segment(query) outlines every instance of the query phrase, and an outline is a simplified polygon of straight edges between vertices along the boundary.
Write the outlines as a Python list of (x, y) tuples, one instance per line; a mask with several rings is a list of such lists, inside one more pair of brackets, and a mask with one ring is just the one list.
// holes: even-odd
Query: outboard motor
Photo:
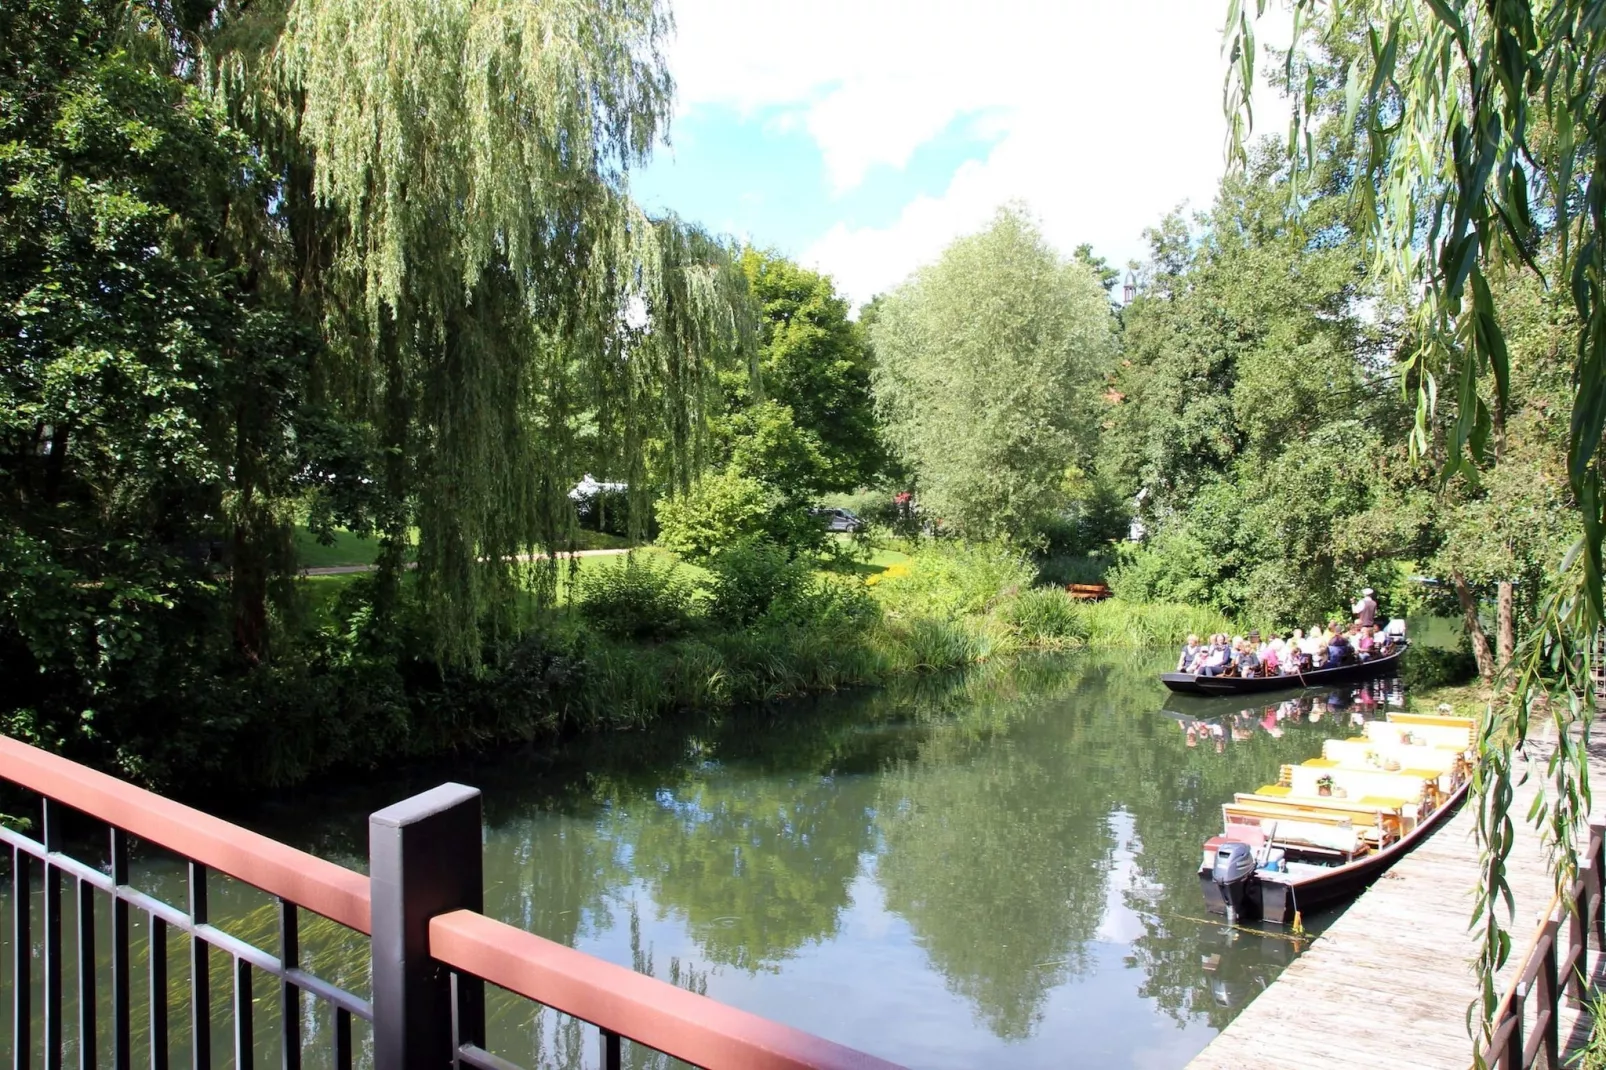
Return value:
[(1226, 907), (1229, 923), (1233, 923), (1242, 912), (1255, 871), (1255, 859), (1249, 844), (1236, 841), (1225, 841), (1218, 846), (1212, 871), (1212, 880), (1219, 888)]

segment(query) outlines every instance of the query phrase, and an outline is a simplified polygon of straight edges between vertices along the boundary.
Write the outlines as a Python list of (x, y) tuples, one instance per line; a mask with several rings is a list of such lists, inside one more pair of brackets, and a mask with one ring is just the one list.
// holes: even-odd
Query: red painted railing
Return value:
[[(506, 1070), (514, 1065), (484, 1049), (483, 981), (598, 1026), (607, 1070), (620, 1067), (620, 1037), (711, 1070), (897, 1070), (894, 1064), (748, 1013), (492, 920), (482, 913), (478, 791), (448, 784), (373, 815), (370, 821), (370, 878), (15, 740), (0, 737), (0, 778), (41, 795), (44, 835), (40, 840), (0, 827), (0, 839), (14, 851), (13, 1052), (32, 1050), (34, 947), (31, 930), (32, 866), (43, 863), (43, 1032), (46, 1068), (59, 1068), (67, 1039), (62, 1018), (62, 880), (77, 881), (79, 946), (94, 948), (92, 899), (99, 892), (113, 900), (112, 987), (114, 1070), (133, 1066), (129, 1011), (130, 907), (148, 914), (153, 940), (175, 927), (191, 936), (191, 1018), (194, 1067), (210, 1066), (208, 953), (215, 950), (234, 957), (235, 1065), (250, 1068), (254, 1046), (251, 970), (267, 972), (282, 983), (284, 1067), (299, 1070), (302, 995), (331, 1002), (336, 1008), (335, 1066), (351, 1066), (350, 1017), (373, 1021), (374, 1062), (385, 1070), (446, 1069), (457, 1065)], [(297, 909), (307, 909), (372, 937), (372, 1005), (300, 969)], [(280, 947), (276, 954), (246, 944), (209, 924), (206, 908), (206, 869), (213, 869), (268, 892), (281, 904)], [(127, 836), (166, 848), (189, 861), (190, 903), (185, 911), (160, 901), (129, 885)], [(64, 806), (107, 824), (111, 838), (111, 876), (64, 853), (58, 828)], [(151, 956), (151, 1067), (166, 1070), (166, 956)], [(78, 1051), (94, 1053), (100, 1032), (92, 1000), (79, 1000)], [(77, 983), (86, 991), (96, 991), (93, 954), (79, 956)]]
[[(1562, 1066), (1562, 1041), (1559, 1034), (1560, 1002), (1564, 993), (1582, 1004), (1590, 987), (1586, 974), (1589, 939), (1593, 935), (1599, 944), (1606, 936), (1606, 890), (1601, 879), (1606, 862), (1606, 826), (1592, 825), (1577, 877), (1564, 900), (1559, 892), (1549, 904), (1527, 951), (1520, 974), (1501, 1000), (1493, 1019), (1490, 1043), (1481, 1052), (1482, 1065), (1500, 1070), (1526, 1070), (1539, 1065), (1554, 1068)], [(1563, 922), (1567, 922), (1565, 948), (1562, 944)], [(1531, 1011), (1533, 1021), (1525, 1022)]]

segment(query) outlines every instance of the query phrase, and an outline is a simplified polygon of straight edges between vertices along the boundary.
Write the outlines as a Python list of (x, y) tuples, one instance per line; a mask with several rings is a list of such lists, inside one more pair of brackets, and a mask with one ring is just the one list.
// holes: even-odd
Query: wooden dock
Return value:
[[(1368, 1070), (1381, 1067), (1468, 1069), (1474, 1048), (1466, 1029), (1466, 1009), (1477, 992), (1472, 971), (1478, 940), (1467, 930), (1478, 876), (1475, 799), (1470, 799), (1450, 821), (1368, 890), (1189, 1064), (1189, 1070)], [(1539, 834), (1524, 820), (1544, 778), (1545, 744), (1529, 746), (1529, 780), (1515, 788), (1511, 812), (1518, 831), (1507, 868), (1517, 910), (1510, 924), (1513, 952), (1496, 985), (1503, 994), (1522, 968), (1533, 933), (1555, 890)], [(1562, 999), (1561, 1043), (1573, 1051), (1587, 1038), (1590, 1022), (1581, 1009)], [(1606, 784), (1606, 747), (1593, 745), (1590, 758), (1592, 785)], [(1593, 949), (1589, 954), (1592, 987), (1601, 984), (1601, 957)]]

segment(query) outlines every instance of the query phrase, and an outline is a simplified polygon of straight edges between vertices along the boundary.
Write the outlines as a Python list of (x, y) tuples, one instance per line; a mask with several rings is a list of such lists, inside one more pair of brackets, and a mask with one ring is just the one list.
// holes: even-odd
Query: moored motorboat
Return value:
[(1473, 724), (1469, 719), (1390, 712), (1386, 719), (1366, 722), (1363, 736), (1325, 741), (1322, 755), (1297, 766), (1284, 766), (1278, 783), (1238, 795), (1223, 807), (1224, 832), (1206, 841), (1199, 877), (1207, 908), (1230, 919), (1292, 924), (1301, 913), (1338, 903), (1362, 891), (1444, 821), (1466, 794), (1473, 757)]
[(1238, 676), (1209, 676), (1201, 674), (1175, 672), (1161, 674), (1161, 681), (1173, 692), (1188, 694), (1215, 695), (1257, 694), (1299, 688), (1318, 688), (1392, 674), (1398, 670), (1403, 653), (1401, 649), (1392, 654), (1325, 669), (1317, 669), (1305, 672), (1244, 677)]

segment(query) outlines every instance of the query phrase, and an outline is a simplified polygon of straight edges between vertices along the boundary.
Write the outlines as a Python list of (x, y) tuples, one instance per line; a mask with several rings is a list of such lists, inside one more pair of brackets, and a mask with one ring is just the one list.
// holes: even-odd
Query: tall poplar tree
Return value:
[(1066, 471), (1089, 451), (1092, 420), (1091, 388), (1107, 371), (1113, 355), (1113, 319), (1103, 287), (1090, 267), (1060, 258), (1019, 208), (1003, 208), (986, 230), (953, 243), (936, 263), (918, 271), (881, 303), (870, 333), (876, 356), (872, 382), (889, 445), (916, 476), (924, 508), (966, 535), (1029, 541), (1067, 504)]

